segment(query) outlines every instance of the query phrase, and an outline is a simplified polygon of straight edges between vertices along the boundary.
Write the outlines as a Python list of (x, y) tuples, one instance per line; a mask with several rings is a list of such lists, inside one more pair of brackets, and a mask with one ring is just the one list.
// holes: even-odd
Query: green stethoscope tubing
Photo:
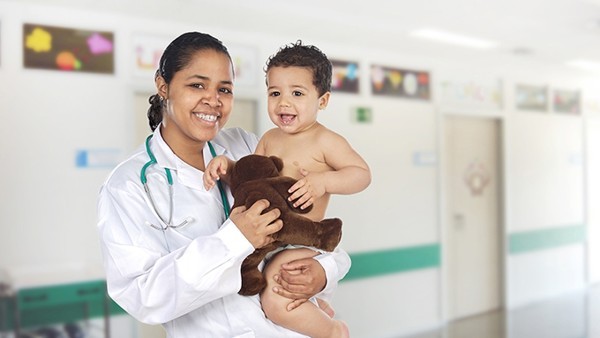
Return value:
[[(230, 212), (230, 206), (223, 186), (221, 181), (219, 180), (218, 179), (217, 184), (223, 205), (223, 207), (226, 219), (229, 218)], [(213, 158), (217, 156), (213, 146), (211, 142), (210, 141), (206, 142), (208, 143), (209, 149)]]
[[(146, 172), (149, 167), (154, 164), (158, 163), (153, 153), (150, 148), (149, 142), (153, 135), (153, 133), (146, 138), (145, 143), (146, 151), (150, 159), (142, 168), (140, 174), (140, 180), (155, 212), (161, 220), (167, 227), (158, 227), (152, 224), (148, 224), (158, 230), (165, 230), (168, 228), (178, 228), (183, 226), (190, 222), (188, 219), (177, 225), (172, 224), (173, 208), (173, 180), (170, 168), (164, 168), (169, 188), (169, 219), (165, 220), (160, 214), (152, 197), (148, 186)], [(230, 206), (223, 186), (221, 181), (217, 181), (217, 183), (221, 198), (226, 219), (229, 218), (230, 212)], [(209, 140), (208, 143), (209, 149), (213, 158), (217, 156), (213, 146)]]

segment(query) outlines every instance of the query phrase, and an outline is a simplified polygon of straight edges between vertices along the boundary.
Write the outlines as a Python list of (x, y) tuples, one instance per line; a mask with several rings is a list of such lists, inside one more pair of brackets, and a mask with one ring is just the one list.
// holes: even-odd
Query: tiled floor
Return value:
[(467, 318), (450, 323), (441, 329), (411, 336), (404, 338), (600, 338), (600, 284), (584, 292), (577, 293), (541, 302), (507, 311), (499, 310)]

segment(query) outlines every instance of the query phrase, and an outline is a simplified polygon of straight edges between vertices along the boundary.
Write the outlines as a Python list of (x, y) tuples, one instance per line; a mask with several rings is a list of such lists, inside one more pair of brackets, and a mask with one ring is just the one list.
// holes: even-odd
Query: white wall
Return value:
[[(80, 149), (115, 149), (124, 157), (135, 145), (134, 92), (153, 90), (152, 82), (133, 77), (132, 67), (132, 35), (142, 33), (172, 38), (187, 30), (208, 31), (227, 43), (255, 46), (261, 70), (264, 61), (282, 45), (297, 40), (297, 36), (260, 35), (168, 21), (161, 21), (93, 12), (0, 2), (0, 90), (2, 118), (0, 151), (4, 165), (0, 179), (3, 221), (0, 239), (0, 267), (31, 271), (42, 268), (50, 272), (57, 266), (85, 266), (102, 264), (95, 225), (97, 192), (109, 168), (83, 169), (75, 167), (75, 152)], [(304, 41), (317, 45), (331, 57), (359, 61), (361, 66), (361, 95), (333, 93), (329, 108), (319, 116), (322, 122), (345, 136), (368, 161), (373, 171), (373, 184), (365, 191), (355, 196), (335, 196), (328, 213), (341, 217), (345, 223), (344, 249), (353, 253), (441, 242), (439, 168), (437, 161), (439, 113), (447, 108), (434, 97), (431, 102), (371, 97), (368, 83), (370, 64), (431, 71), (434, 85), (445, 79), (460, 79), (461, 74), (469, 79), (502, 80), (505, 92), (503, 109), (497, 113), (505, 122), (506, 236), (515, 231), (575, 223), (588, 224), (597, 232), (599, 227), (591, 202), (598, 200), (597, 147), (598, 122), (590, 121), (586, 154), (592, 170), (583, 171), (584, 160), (578, 164), (568, 162), (583, 157), (583, 123), (581, 117), (545, 116), (514, 111), (512, 91), (516, 82), (566, 84), (567, 88), (582, 89), (585, 96), (596, 82), (578, 81), (584, 74), (560, 72), (537, 65), (476, 58), (468, 61), (422, 55), (394, 54), (381, 50), (365, 50), (351, 44), (322, 41)], [(389, 337), (439, 325), (443, 319), (443, 282), (438, 267), (346, 282), (341, 284), (334, 303), (341, 318), (347, 320), (355, 337)], [(116, 35), (115, 75), (97, 75), (23, 69), (21, 40), (23, 22), (111, 31)], [(590, 247), (588, 264), (581, 245), (507, 257), (508, 304), (518, 304), (581, 287), (585, 282), (585, 266), (599, 265), (600, 253)], [(255, 86), (236, 88), (237, 97), (258, 99), (260, 112), (266, 111), (262, 71)], [(360, 124), (353, 121), (352, 109), (357, 106), (370, 107), (373, 113), (372, 124)], [(431, 153), (435, 160), (429, 165), (416, 165), (412, 159), (416, 152)], [(265, 114), (259, 114), (261, 132), (272, 127)], [(546, 287), (535, 291), (534, 272), (547, 277), (538, 281)], [(584, 179), (594, 184), (585, 203)], [(562, 267), (547, 264), (560, 256)], [(465, 107), (451, 107), (472, 114), (478, 114)], [(600, 281), (599, 273), (595, 268), (593, 281)], [(570, 277), (556, 279), (568, 272)]]
[(596, 174), (600, 172), (600, 151), (597, 150), (600, 145), (600, 119), (597, 115), (589, 118), (586, 122), (586, 160), (587, 166), (586, 170), (587, 182), (586, 186), (587, 200), (587, 208), (588, 230), (587, 238), (588, 258), (588, 266), (589, 280), (592, 282), (600, 282), (600, 208), (597, 207), (600, 205), (600, 175)]

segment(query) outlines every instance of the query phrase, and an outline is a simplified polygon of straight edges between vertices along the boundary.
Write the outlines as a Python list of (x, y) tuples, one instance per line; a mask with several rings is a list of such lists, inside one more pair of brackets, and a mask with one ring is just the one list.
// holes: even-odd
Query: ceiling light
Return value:
[(409, 36), (433, 40), (444, 43), (473, 48), (482, 49), (486, 49), (495, 48), (497, 45), (497, 43), (492, 41), (444, 31), (435, 29), (419, 29), (409, 33)]
[(572, 67), (577, 68), (588, 71), (600, 71), (600, 62), (582, 59), (575, 59), (577, 60), (572, 60), (567, 62), (566, 65)]

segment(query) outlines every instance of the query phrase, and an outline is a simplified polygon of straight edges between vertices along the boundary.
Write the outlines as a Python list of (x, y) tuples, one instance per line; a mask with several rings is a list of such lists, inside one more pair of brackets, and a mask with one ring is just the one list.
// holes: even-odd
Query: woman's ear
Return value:
[(157, 90), (158, 95), (163, 99), (167, 99), (168, 87), (168, 85), (162, 76), (158, 75), (155, 79), (155, 83)]
[(331, 94), (331, 92), (326, 92), (326, 93), (322, 95), (319, 99), (319, 109), (322, 110), (326, 108), (328, 104), (329, 99)]

